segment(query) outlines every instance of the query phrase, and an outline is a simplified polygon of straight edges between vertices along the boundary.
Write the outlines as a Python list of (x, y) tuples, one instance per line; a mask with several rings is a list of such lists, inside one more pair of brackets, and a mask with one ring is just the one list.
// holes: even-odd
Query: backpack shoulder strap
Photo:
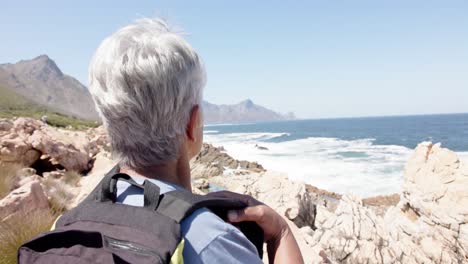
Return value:
[(235, 209), (240, 209), (248, 206), (244, 202), (235, 199), (219, 198), (203, 196), (184, 191), (171, 191), (163, 194), (157, 209), (158, 212), (170, 218), (179, 223), (184, 219), (195, 211), (201, 208), (207, 208), (213, 211)]
[[(203, 208), (207, 208), (224, 220), (226, 220), (227, 211), (233, 209), (242, 209), (248, 205), (244, 202), (236, 199), (212, 197), (194, 194), (184, 191), (172, 191), (167, 193), (163, 194), (157, 209), (158, 212), (170, 218), (179, 223), (188, 216), (198, 209)], [(258, 254), (262, 259), (263, 255), (263, 249), (264, 237), (263, 230), (254, 222), (243, 222), (235, 224), (240, 230), (252, 243), (256, 247)]]

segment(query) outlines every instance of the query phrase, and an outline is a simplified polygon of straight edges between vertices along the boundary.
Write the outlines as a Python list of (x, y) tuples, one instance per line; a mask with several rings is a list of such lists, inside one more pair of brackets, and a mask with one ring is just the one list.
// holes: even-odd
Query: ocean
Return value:
[(340, 193), (354, 193), (364, 197), (396, 193), (400, 192), (403, 179), (404, 166), (417, 144), (424, 141), (439, 142), (445, 147), (457, 152), (462, 159), (468, 161), (468, 114), (439, 115), (355, 118), (300, 120), (240, 124), (204, 125), (204, 142), (223, 147), (233, 158), (260, 162), (266, 169), (288, 174), (289, 179), (308, 183), (323, 189)]

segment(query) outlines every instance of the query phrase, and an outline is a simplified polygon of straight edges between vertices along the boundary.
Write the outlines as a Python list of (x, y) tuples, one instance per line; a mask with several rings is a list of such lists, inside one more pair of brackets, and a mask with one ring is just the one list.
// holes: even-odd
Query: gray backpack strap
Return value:
[[(248, 205), (244, 202), (234, 198), (223, 198), (198, 195), (185, 191), (172, 191), (161, 195), (160, 202), (157, 208), (157, 212), (170, 218), (179, 223), (188, 216), (198, 209), (203, 208), (208, 208), (215, 214), (226, 221), (227, 211), (233, 209), (240, 209), (244, 208)], [(234, 224), (247, 238), (256, 247), (259, 257), (263, 258), (263, 249), (264, 237), (263, 230), (254, 222), (242, 222)]]
[(186, 217), (198, 209), (206, 207), (213, 211), (217, 211), (217, 209), (238, 209), (245, 208), (247, 205), (243, 202), (235, 199), (217, 198), (204, 196), (190, 193), (186, 191), (172, 191), (162, 195), (157, 211), (158, 212), (170, 218), (179, 223)]

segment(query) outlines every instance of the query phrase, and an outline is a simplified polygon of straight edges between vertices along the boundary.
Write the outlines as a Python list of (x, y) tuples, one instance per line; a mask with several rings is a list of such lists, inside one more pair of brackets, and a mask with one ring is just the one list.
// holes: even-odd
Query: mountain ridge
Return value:
[[(0, 86), (9, 90), (31, 101), (38, 105), (46, 107), (56, 112), (88, 120), (98, 121), (99, 117), (95, 109), (94, 103), (86, 86), (85, 86), (76, 79), (62, 72), (58, 65), (48, 56), (44, 54), (29, 60), (21, 60), (15, 63), (8, 63), (0, 64)], [(256, 104), (251, 99), (247, 99), (235, 104), (214, 104), (207, 101), (203, 101), (202, 106), (204, 112), (205, 122), (210, 124), (225, 123), (239, 123), (295, 119), (294, 114), (290, 113), (285, 115)]]
[(204, 114), (205, 123), (209, 124), (232, 123), (247, 123), (251, 122), (274, 121), (295, 119), (294, 113), (283, 114), (276, 112), (265, 107), (255, 104), (251, 99), (247, 99), (235, 104), (222, 104), (218, 105), (203, 100), (202, 107)]
[(94, 104), (87, 88), (76, 79), (63, 73), (54, 61), (46, 55), (41, 55), (30, 60), (21, 60), (15, 63), (0, 64), (0, 85), (6, 87), (40, 105), (44, 106), (61, 113), (80, 118), (90, 120), (100, 120), (94, 106)]

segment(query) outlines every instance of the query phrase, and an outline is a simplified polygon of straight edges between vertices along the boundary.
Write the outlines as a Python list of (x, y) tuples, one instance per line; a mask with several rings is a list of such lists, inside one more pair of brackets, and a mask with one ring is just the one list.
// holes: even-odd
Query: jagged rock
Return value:
[(221, 176), (214, 177), (209, 180), (211, 182), (236, 192), (250, 195), (272, 207), (279, 213), (296, 224), (299, 227), (309, 226), (310, 228), (314, 228), (315, 210), (315, 205), (304, 184), (295, 182), (289, 181), (286, 175), (267, 171), (261, 174), (253, 173), (247, 175)]
[(75, 207), (77, 205), (87, 197), (102, 179), (106, 174), (108, 172), (116, 165), (117, 161), (111, 159), (109, 153), (105, 152), (99, 152), (95, 157), (95, 159), (92, 170), (84, 177), (82, 177), (80, 183), (81, 187), (78, 194), (74, 200), (71, 204), (71, 207)]
[(210, 178), (210, 177), (222, 175), (226, 169), (237, 170), (244, 170), (250, 172), (262, 172), (266, 170), (259, 164), (257, 162), (239, 161), (233, 158), (224, 152), (224, 148), (220, 147), (215, 147), (209, 144), (204, 143), (200, 152), (190, 163), (191, 169), (192, 178)]
[(311, 246), (317, 250), (323, 249), (331, 257), (339, 262), (348, 263), (391, 263), (393, 251), (387, 251), (388, 243), (388, 235), (383, 228), (383, 220), (375, 215), (370, 209), (363, 206), (361, 198), (356, 196), (349, 195), (345, 195), (340, 202), (334, 214), (326, 217), (321, 216), (319, 221), (315, 222), (318, 228), (314, 233)]
[(49, 172), (44, 172), (43, 174), (43, 178), (47, 179), (50, 178), (54, 179), (58, 179), (62, 178), (65, 174), (65, 172), (63, 171), (53, 171)]
[(90, 142), (90, 145), (94, 148), (92, 149), (93, 153), (96, 153), (104, 151), (109, 152), (111, 151), (111, 146), (109, 140), (108, 135), (104, 127), (100, 126), (96, 128), (92, 128), (88, 129), (87, 134), (89, 138)]
[[(461, 162), (454, 152), (447, 149), (441, 148), (440, 144), (422, 143), (416, 148), (415, 153), (409, 160), (405, 170), (405, 179), (400, 204), (388, 211), (384, 219), (392, 237), (392, 242), (395, 248), (401, 251), (404, 259), (412, 262), (457, 263), (468, 262), (468, 241), (466, 237), (466, 226), (468, 222), (468, 168), (465, 163)], [(410, 247), (414, 252), (407, 252)]]
[(201, 178), (197, 179), (194, 179), (192, 183), (193, 187), (203, 190), (204, 189), (208, 189), (210, 186), (209, 181), (205, 179)]
[(42, 156), (47, 156), (52, 164), (59, 164), (68, 170), (84, 171), (89, 169), (89, 163), (92, 157), (96, 153), (85, 132), (74, 132), (70, 136), (70, 132), (50, 127), (38, 120), (30, 118), (18, 118), (14, 120), (0, 119), (0, 161), (23, 163), (26, 166), (30, 166)]
[(311, 240), (312, 247), (317, 251), (323, 249), (327, 255), (342, 263), (464, 263), (468, 262), (467, 250), (468, 246), (467, 231), (468, 215), (468, 176), (467, 165), (461, 162), (454, 153), (437, 145), (423, 143), (418, 146), (406, 166), (403, 191), (397, 206), (390, 207), (384, 218), (376, 215), (370, 209), (365, 207), (359, 197), (351, 196), (343, 196), (334, 214), (330, 215), (327, 210), (318, 206), (315, 224), (317, 228)]
[(33, 122), (29, 123), (25, 122), (23, 118), (20, 118), (14, 121), (6, 119), (0, 119), (0, 160), (6, 162), (12, 162), (21, 163), (26, 166), (30, 166), (40, 157), (41, 153), (37, 150), (33, 149), (31, 145), (25, 141), (31, 135), (34, 130), (39, 129), (43, 125), (38, 122)]
[(49, 205), (48, 200), (44, 192), (38, 179), (29, 179), (25, 178), (28, 179), (24, 181), (22, 186), (14, 190), (1, 200), (0, 201), (0, 222), (7, 219), (13, 215), (17, 213), (28, 213), (34, 210), (41, 210), (48, 209)]
[(90, 158), (86, 144), (90, 142), (86, 140), (85, 136), (80, 137), (76, 134), (70, 137), (70, 136), (53, 129), (44, 129), (40, 130), (36, 130), (26, 141), (35, 149), (40, 151), (40, 152), (49, 156), (52, 163), (56, 162), (56, 163), (61, 165), (68, 170), (81, 171), (88, 170)]
[(29, 176), (36, 175), (36, 170), (32, 168), (31, 168), (27, 167), (29, 168), (23, 168), (21, 169), (16, 173), (20, 176)]

